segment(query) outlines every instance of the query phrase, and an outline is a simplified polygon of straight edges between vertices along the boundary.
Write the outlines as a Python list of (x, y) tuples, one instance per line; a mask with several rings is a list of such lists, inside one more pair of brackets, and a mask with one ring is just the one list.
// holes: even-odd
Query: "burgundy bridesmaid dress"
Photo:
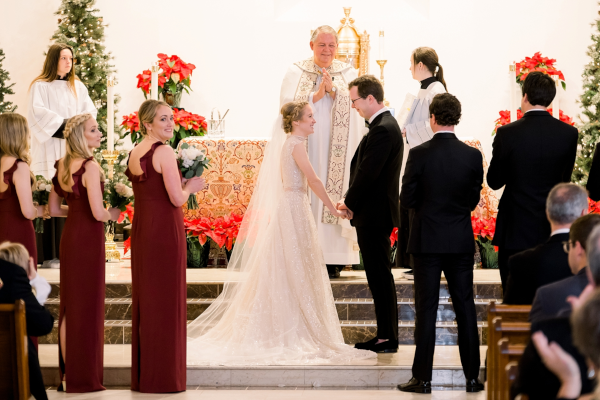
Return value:
[[(84, 161), (80, 169), (72, 175), (74, 183), (71, 192), (63, 191), (59, 183), (58, 170), (58, 161), (55, 165), (57, 172), (52, 181), (56, 192), (59, 196), (65, 198), (68, 206), (68, 214), (60, 244), (60, 308), (59, 331), (63, 316), (67, 319), (66, 333), (67, 353), (67, 363), (64, 362), (59, 343), (59, 369), (61, 380), (66, 373), (66, 392), (71, 393), (82, 393), (103, 390), (103, 356), (104, 335), (105, 269), (104, 224), (94, 218), (90, 205), (87, 191), (82, 182), (82, 176), (85, 172), (85, 165), (93, 159), (91, 157)], [(103, 192), (104, 186), (102, 182), (101, 187)], [(61, 384), (59, 391), (63, 389)]]
[(128, 167), (126, 174), (132, 183), (135, 199), (135, 215), (131, 232), (132, 304), (132, 390), (148, 393), (178, 392), (186, 390), (186, 325), (187, 317), (186, 294), (186, 240), (182, 209), (173, 205), (170, 200), (161, 175), (154, 170), (152, 162), (155, 149), (163, 143), (158, 142), (139, 160), (143, 171), (142, 175), (133, 175)]
[(18, 158), (11, 168), (5, 171), (3, 179), (8, 186), (7, 190), (0, 192), (0, 243), (7, 241), (19, 243), (25, 246), (31, 257), (33, 257), (36, 270), (37, 268), (37, 253), (35, 233), (32, 221), (23, 216), (15, 187), (12, 181), (19, 162), (24, 162)]

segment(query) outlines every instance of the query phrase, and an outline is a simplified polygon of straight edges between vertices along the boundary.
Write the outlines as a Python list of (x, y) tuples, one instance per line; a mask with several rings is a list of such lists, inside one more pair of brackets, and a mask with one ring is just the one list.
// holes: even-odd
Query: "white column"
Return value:
[(114, 87), (114, 79), (110, 75), (107, 82), (107, 149), (111, 151), (114, 150), (114, 95), (113, 91)]

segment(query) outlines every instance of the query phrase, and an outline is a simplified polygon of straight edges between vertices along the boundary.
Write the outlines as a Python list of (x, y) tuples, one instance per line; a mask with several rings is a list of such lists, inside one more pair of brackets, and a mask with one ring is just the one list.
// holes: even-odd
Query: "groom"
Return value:
[(356, 348), (377, 352), (396, 353), (398, 346), (398, 322), (397, 299), (394, 278), (391, 271), (390, 252), (390, 233), (399, 223), (399, 180), (403, 156), (403, 144), (401, 131), (396, 120), (383, 104), (384, 92), (380, 81), (372, 75), (364, 75), (349, 83), (349, 91), (352, 107), (366, 120), (369, 130), (360, 143), (351, 162), (349, 188), (344, 198), (338, 202), (337, 209), (349, 211), (351, 223), (356, 229), (359, 246), (362, 254), (367, 280), (373, 296), (377, 321), (377, 336), (368, 342), (355, 344)]

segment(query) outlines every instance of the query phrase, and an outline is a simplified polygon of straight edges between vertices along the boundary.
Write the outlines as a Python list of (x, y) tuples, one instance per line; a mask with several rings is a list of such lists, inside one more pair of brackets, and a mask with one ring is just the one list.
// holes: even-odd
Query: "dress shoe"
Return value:
[(466, 381), (466, 392), (479, 392), (483, 390), (484, 390), (484, 384), (482, 383), (477, 379), (469, 379), (467, 380)]
[(410, 381), (406, 383), (398, 385), (397, 388), (401, 391), (405, 392), (424, 393), (431, 393), (431, 381), (423, 381), (412, 377)]
[(378, 344), (374, 344), (371, 348), (370, 350), (375, 352), (378, 353), (397, 353), (398, 349), (398, 342), (396, 341), (388, 340), (386, 341)]
[(331, 279), (340, 278), (340, 271), (345, 267), (342, 265), (326, 265), (328, 272), (329, 278)]
[(377, 337), (374, 338), (366, 342), (358, 343), (355, 344), (355, 348), (358, 349), (367, 350), (371, 350), (372, 347), (377, 343), (378, 339)]

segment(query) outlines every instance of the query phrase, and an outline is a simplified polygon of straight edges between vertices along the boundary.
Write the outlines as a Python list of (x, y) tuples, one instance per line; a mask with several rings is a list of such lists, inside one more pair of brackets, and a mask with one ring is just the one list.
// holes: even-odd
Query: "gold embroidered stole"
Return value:
[[(350, 123), (350, 100), (348, 86), (341, 71), (350, 67), (335, 59), (327, 71), (333, 79), (333, 84), (336, 88), (336, 95), (332, 109), (332, 117), (327, 178), (325, 184), (326, 192), (335, 204), (343, 195), (343, 186), (346, 162)], [(303, 70), (294, 99), (296, 101), (308, 101), (309, 96), (315, 87), (316, 82), (320, 73), (320, 69), (314, 62), (312, 58), (294, 64)], [(338, 224), (338, 218), (331, 214), (324, 204), (322, 216), (322, 222), (328, 224)]]

